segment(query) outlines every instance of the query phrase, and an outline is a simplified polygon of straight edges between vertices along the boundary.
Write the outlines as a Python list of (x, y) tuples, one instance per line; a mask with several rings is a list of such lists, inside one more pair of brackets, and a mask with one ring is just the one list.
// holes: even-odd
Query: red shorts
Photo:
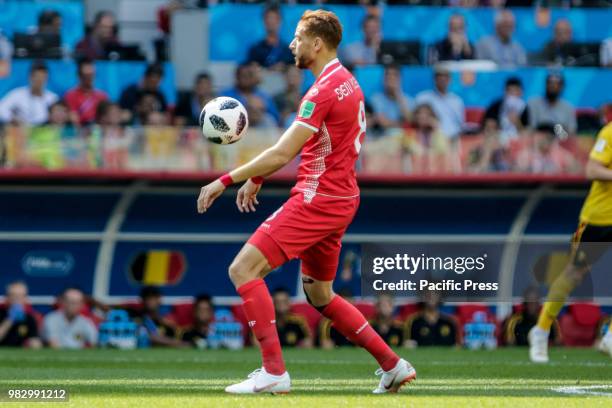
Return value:
[(310, 203), (304, 202), (303, 193), (298, 191), (292, 195), (284, 204), (262, 223), (247, 242), (258, 248), (266, 258), (273, 269), (294, 258), (299, 258), (302, 262), (302, 272), (316, 280), (329, 281), (334, 279), (338, 265), (341, 246), (341, 240), (348, 226), (351, 222), (359, 205), (359, 197), (349, 198), (338, 198), (320, 195), (316, 195)]

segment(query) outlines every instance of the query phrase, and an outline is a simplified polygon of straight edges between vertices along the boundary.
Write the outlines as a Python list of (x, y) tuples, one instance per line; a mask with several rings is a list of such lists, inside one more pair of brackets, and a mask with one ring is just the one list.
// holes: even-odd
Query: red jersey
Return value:
[(365, 136), (366, 126), (364, 96), (358, 83), (351, 73), (336, 58), (324, 67), (318, 78), (302, 99), (296, 120), (297, 124), (307, 127), (315, 132), (302, 148), (301, 157), (295, 189), (303, 192), (304, 201), (309, 202), (317, 195), (345, 198), (351, 198), (359, 195), (355, 168), (362, 142)]
[(70, 110), (77, 113), (81, 124), (87, 124), (95, 121), (96, 111), (99, 103), (108, 99), (108, 96), (102, 91), (94, 89), (90, 91), (85, 91), (78, 86), (77, 86), (67, 92), (64, 98)]

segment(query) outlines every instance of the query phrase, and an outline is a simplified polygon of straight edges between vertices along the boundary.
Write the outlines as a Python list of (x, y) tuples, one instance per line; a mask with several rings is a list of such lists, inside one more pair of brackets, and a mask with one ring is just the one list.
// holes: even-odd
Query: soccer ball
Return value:
[(203, 135), (210, 141), (217, 144), (231, 144), (240, 140), (244, 135), (248, 128), (248, 117), (245, 107), (236, 99), (229, 97), (217, 97), (206, 104), (200, 114), (199, 121)]

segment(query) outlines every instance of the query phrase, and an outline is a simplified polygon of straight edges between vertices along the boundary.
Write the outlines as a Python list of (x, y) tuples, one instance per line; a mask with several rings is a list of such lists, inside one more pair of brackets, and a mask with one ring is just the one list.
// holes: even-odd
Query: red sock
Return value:
[(237, 290), (243, 301), (243, 308), (250, 327), (259, 343), (264, 368), (269, 373), (275, 375), (282, 375), (285, 371), (285, 365), (283, 360), (281, 347), (275, 322), (275, 312), (272, 299), (265, 283), (262, 279), (256, 279), (240, 286)]
[(322, 314), (333, 322), (333, 326), (343, 335), (355, 344), (366, 349), (378, 362), (383, 370), (388, 371), (395, 367), (400, 357), (390, 348), (380, 336), (371, 326), (360, 311), (354, 306), (341, 297), (336, 295), (328, 305), (323, 309)]

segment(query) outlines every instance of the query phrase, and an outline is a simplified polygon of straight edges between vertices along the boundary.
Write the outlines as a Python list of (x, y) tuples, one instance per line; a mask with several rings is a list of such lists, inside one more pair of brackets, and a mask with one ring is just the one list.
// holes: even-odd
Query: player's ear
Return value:
[(314, 47), (316, 51), (320, 51), (323, 45), (323, 42), (321, 38), (319, 37), (315, 37), (313, 44)]

